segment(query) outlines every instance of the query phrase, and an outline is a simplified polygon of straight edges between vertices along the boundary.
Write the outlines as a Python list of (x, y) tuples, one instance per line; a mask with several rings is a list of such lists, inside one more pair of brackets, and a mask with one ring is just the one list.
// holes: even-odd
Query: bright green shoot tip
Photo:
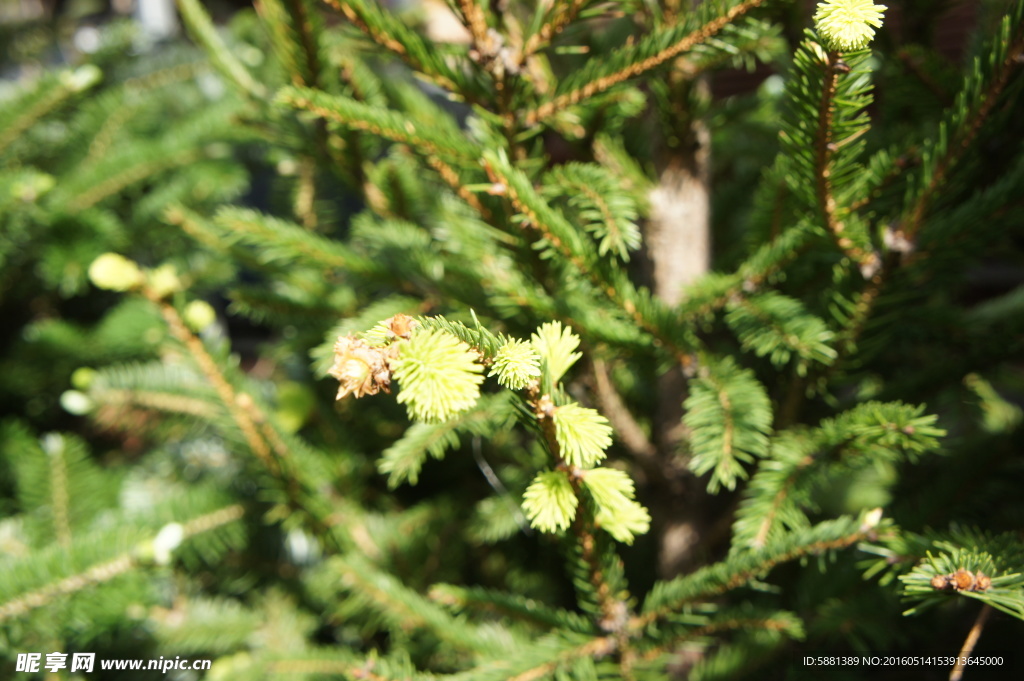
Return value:
[(874, 37), (875, 29), (882, 26), (882, 14), (888, 7), (874, 4), (871, 0), (832, 0), (818, 4), (814, 19), (817, 31), (831, 49), (841, 52), (855, 51), (865, 48)]

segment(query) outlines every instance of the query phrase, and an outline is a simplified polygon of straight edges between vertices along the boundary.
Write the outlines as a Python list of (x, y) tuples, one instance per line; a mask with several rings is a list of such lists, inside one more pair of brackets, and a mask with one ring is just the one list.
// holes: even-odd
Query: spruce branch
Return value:
[(586, 227), (599, 241), (598, 254), (603, 257), (612, 252), (624, 261), (628, 261), (630, 252), (639, 249), (641, 240), (640, 230), (636, 222), (639, 216), (638, 205), (632, 193), (621, 190), (620, 179), (601, 166), (592, 164), (570, 163), (558, 167), (547, 174), (544, 179), (545, 186), (544, 193), (552, 197), (568, 196), (568, 206), (575, 208)]
[[(763, 0), (744, 0), (729, 7), (703, 24), (680, 36), (678, 26), (645, 37), (635, 45), (618, 50), (606, 60), (598, 62), (562, 87), (563, 93), (542, 105), (521, 115), (525, 126), (532, 126), (562, 110), (589, 98), (625, 81), (657, 67), (707, 41), (748, 12), (762, 4)], [(714, 9), (718, 9), (718, 3), (710, 3)], [(690, 29), (689, 24), (684, 24), (683, 29)]]
[(104, 104), (109, 101), (113, 103), (109, 112), (89, 144), (88, 155), (80, 162), (82, 167), (99, 163), (113, 150), (115, 144), (123, 133), (123, 127), (138, 111), (140, 104), (164, 88), (186, 82), (209, 68), (205, 61), (181, 64), (140, 76), (127, 79), (115, 89), (104, 93)]
[(993, 610), (989, 604), (983, 605), (968, 634), (957, 656), (957, 661), (949, 677), (949, 681), (961, 681), (967, 658), (971, 656), (987, 621)]
[(484, 206), (476, 195), (470, 190), (454, 168), (436, 156), (426, 156), (425, 160), (456, 193), (463, 201), (477, 212), (483, 220), (490, 221), (492, 217), (490, 210)]
[(803, 623), (796, 614), (783, 611), (772, 611), (767, 613), (751, 612), (752, 608), (741, 608), (724, 610), (706, 618), (707, 622), (696, 626), (673, 627), (668, 625), (665, 632), (660, 634), (655, 645), (644, 647), (641, 657), (642, 661), (653, 661), (666, 655), (678, 652), (680, 644), (689, 641), (698, 641), (726, 633), (746, 630), (766, 634), (772, 634), (781, 641), (783, 636), (798, 640), (805, 638), (805, 629)]
[[(850, 68), (841, 58), (838, 52), (830, 51), (825, 54), (822, 64), (824, 68), (823, 79), (824, 83), (819, 104), (817, 135), (815, 139), (815, 164), (816, 190), (819, 209), (823, 215), (826, 229), (832, 235), (840, 249), (866, 272), (877, 262), (877, 256), (857, 246), (845, 233), (846, 225), (840, 217), (833, 187), (831, 166), (833, 153), (841, 144), (833, 139), (834, 119), (834, 103), (837, 92), (837, 82), (843, 73), (849, 73)], [(847, 144), (852, 140), (848, 137), (840, 143)]]
[[(45, 586), (0, 604), (0, 622), (25, 614), (35, 609), (46, 606), (61, 597), (70, 595), (91, 587), (111, 580), (130, 571), (149, 565), (149, 561), (141, 544), (132, 550), (124, 552), (114, 558), (92, 566), (86, 570), (51, 583)], [(240, 519), (244, 514), (243, 506), (235, 504), (192, 519), (181, 525), (180, 541), (202, 533), (210, 531)]]
[(871, 250), (867, 228), (862, 219), (851, 210), (850, 205), (862, 193), (865, 177), (859, 158), (870, 123), (864, 109), (872, 102), (868, 65), (869, 51), (842, 54), (822, 48), (818, 35), (808, 31), (807, 36), (795, 55), (792, 76), (786, 87), (788, 110), (780, 136), (785, 150), (778, 159), (772, 174), (780, 173), (807, 208), (814, 210), (822, 226), (852, 263), (860, 268), (864, 278), (870, 278), (880, 267), (879, 257)]
[(281, 462), (274, 456), (270, 447), (247, 411), (242, 408), (239, 400), (241, 396), (230, 384), (203, 345), (201, 340), (192, 333), (171, 304), (154, 295), (150, 290), (144, 288), (143, 293), (157, 306), (171, 333), (186, 348), (204, 376), (214, 389), (221, 403), (227, 410), (249, 446), (250, 450), (275, 478), (281, 475)]
[(66, 449), (64, 438), (48, 438), (44, 443), (44, 450), (48, 454), (50, 463), (51, 497), (51, 503), (55, 534), (59, 545), (65, 548), (70, 547), (72, 540), (71, 528), (69, 520), (68, 472), (66, 462), (64, 458)]
[(293, 84), (314, 88), (321, 87), (322, 66), (320, 53), (319, 16), (312, 12), (307, 0), (262, 0), (254, 7), (273, 38), (274, 45), (291, 78)]
[(599, 630), (608, 633), (615, 638), (615, 649), (619, 656), (620, 671), (630, 676), (630, 667), (634, 656), (633, 643), (626, 629), (626, 625), (632, 613), (629, 603), (630, 597), (624, 576), (623, 564), (614, 546), (594, 535), (592, 531), (592, 521), (581, 514), (573, 525), (575, 540), (573, 548), (578, 564), (575, 582), (582, 606), (591, 613)]
[(790, 533), (763, 549), (733, 556), (725, 561), (704, 567), (691, 574), (656, 584), (645, 601), (641, 614), (630, 620), (630, 630), (637, 631), (651, 624), (670, 616), (686, 604), (718, 595), (735, 589), (768, 572), (778, 565), (807, 556), (843, 549), (865, 540), (877, 537), (880, 530), (877, 518), (864, 514), (859, 518), (843, 517)]
[(12, 102), (5, 102), (0, 112), (0, 158), (10, 145), (42, 118), (76, 95), (98, 84), (102, 78), (102, 73), (95, 65), (85, 65), (74, 71), (68, 70), (41, 79)]
[[(315, 485), (308, 477), (309, 468), (298, 465), (292, 445), (285, 441), (266, 417), (251, 395), (236, 390), (220, 369), (199, 338), (190, 331), (172, 304), (162, 299), (148, 286), (141, 291), (159, 310), (174, 338), (184, 346), (216, 393), (219, 400), (242, 435), (249, 449), (275, 481), (282, 489), (287, 504), (293, 510), (300, 511), (316, 533), (327, 542), (336, 542), (340, 539), (329, 519), (329, 510), (322, 495), (313, 492)], [(277, 512), (286, 512), (282, 506)]]
[(566, 629), (580, 633), (593, 633), (593, 625), (577, 612), (556, 608), (535, 599), (512, 593), (479, 587), (466, 587), (448, 584), (436, 584), (431, 587), (429, 596), (432, 600), (458, 612), (468, 611), (490, 613), (498, 613), (531, 624), (539, 630)]
[(899, 234), (913, 245), (925, 223), (925, 217), (934, 202), (939, 191), (946, 182), (958, 163), (971, 148), (985, 124), (995, 113), (1001, 98), (1024, 63), (1024, 2), (1018, 0), (1002, 21), (997, 35), (987, 45), (984, 64), (980, 59), (975, 59), (972, 71), (966, 78), (957, 99), (936, 133), (930, 137), (923, 156), (924, 163), (920, 173), (919, 187), (914, 188), (913, 202), (903, 219)]
[(749, 370), (737, 366), (730, 357), (721, 363), (704, 367), (701, 376), (690, 382), (690, 394), (685, 403), (686, 412), (684, 422), (691, 432), (690, 443), (693, 454), (689, 467), (698, 475), (711, 472), (707, 490), (714, 492), (720, 488), (733, 489), (738, 479), (746, 478), (748, 472), (741, 466), (767, 454), (772, 418), (771, 404), (763, 387)]
[(458, 0), (458, 8), (464, 23), (469, 30), (474, 44), (481, 50), (485, 52), (492, 51), (492, 40), (489, 36), (489, 27), (485, 11), (480, 0)]
[(446, 452), (459, 446), (459, 432), (469, 433), (479, 437), (491, 437), (507, 426), (511, 405), (504, 395), (484, 395), (473, 409), (441, 423), (415, 423), (410, 426), (400, 440), (384, 450), (377, 464), (378, 472), (388, 475), (388, 487), (393, 489), (404, 483), (414, 485), (418, 483), (419, 474), (428, 456), (438, 460), (444, 458)]
[(515, 210), (525, 218), (521, 223), (523, 227), (538, 232), (541, 238), (535, 243), (549, 248), (563, 258), (611, 302), (618, 307), (646, 333), (657, 338), (687, 367), (692, 363), (691, 351), (688, 347), (694, 338), (667, 306), (644, 289), (638, 289), (618, 264), (601, 258), (590, 240), (583, 238), (579, 231), (558, 211), (548, 204), (521, 170), (514, 168), (505, 155), (486, 150), (482, 154), (485, 169), (489, 178), (509, 200)]
[(227, 46), (216, 30), (209, 15), (198, 0), (176, 0), (181, 15), (195, 40), (203, 46), (215, 67), (225, 76), (228, 81), (250, 97), (257, 100), (265, 99), (267, 93), (262, 84), (258, 83)]
[[(998, 553), (994, 554), (986, 549), (993, 546), (957, 546), (955, 541), (934, 541), (937, 554), (927, 551), (925, 557), (909, 573), (899, 576), (903, 599), (917, 604), (905, 611), (903, 615), (914, 615), (946, 602), (951, 598), (968, 598), (978, 601), (1024, 621), (1024, 575), (1017, 571), (1020, 563), (1011, 563)], [(1013, 548), (1019, 549), (1019, 542), (1014, 542), (1017, 546), (1003, 542), (1000, 547), (1006, 557), (1012, 557)]]
[(828, 366), (838, 355), (832, 347), (834, 336), (821, 319), (809, 313), (800, 301), (774, 292), (769, 292), (761, 295), (745, 298), (735, 297), (727, 306), (726, 322), (737, 335), (745, 349), (753, 351), (757, 356), (768, 356), (775, 366), (784, 366), (794, 357), (800, 358), (796, 366), (798, 375), (806, 375), (810, 362)]
[(408, 112), (402, 113), (365, 104), (350, 98), (301, 87), (289, 86), (282, 89), (276, 96), (276, 102), (280, 105), (310, 112), (320, 117), (354, 129), (364, 131), (408, 146), (426, 156), (445, 159), (464, 166), (476, 160), (478, 151), (472, 143), (461, 137), (454, 145), (452, 137), (436, 133), (429, 124), (419, 122)]
[[(269, 264), (287, 264), (290, 268), (302, 263), (323, 270), (350, 273), (354, 275), (364, 274), (376, 269), (369, 259), (339, 241), (325, 238), (295, 224), (251, 210), (231, 207), (219, 209), (214, 218), (214, 224), (219, 228), (225, 243), (229, 246), (234, 243), (246, 244), (258, 250), (260, 263)], [(171, 207), (167, 213), (169, 220), (183, 226), (184, 220), (190, 217), (194, 220), (197, 216), (191, 215), (182, 207)]]
[(99, 183), (87, 188), (68, 202), (67, 207), (70, 211), (81, 212), (135, 184), (153, 176), (171, 169), (186, 167), (205, 157), (203, 151), (196, 149), (185, 149), (169, 155), (154, 154), (146, 158), (141, 158), (134, 164), (111, 176), (103, 177)]
[(453, 69), (447, 65), (442, 57), (425, 42), (421, 36), (406, 26), (391, 13), (375, 2), (368, 2), (364, 0), (322, 0), (327, 4), (339, 11), (356, 27), (378, 44), (394, 53), (411, 67), (441, 87), (453, 93), (462, 93), (467, 90)]
[(554, 0), (547, 16), (539, 29), (532, 33), (527, 40), (523, 48), (522, 55), (523, 61), (546, 45), (577, 17), (581, 10), (587, 5), (590, 0)]
[(459, 650), (479, 653), (494, 652), (495, 639), (470, 624), (463, 618), (454, 616), (423, 595), (406, 586), (393, 576), (374, 565), (364, 557), (352, 553), (333, 559), (327, 566), (327, 570), (334, 574), (344, 589), (357, 599), (378, 612), (391, 627), (400, 630), (406, 630), (411, 627), (424, 628)]

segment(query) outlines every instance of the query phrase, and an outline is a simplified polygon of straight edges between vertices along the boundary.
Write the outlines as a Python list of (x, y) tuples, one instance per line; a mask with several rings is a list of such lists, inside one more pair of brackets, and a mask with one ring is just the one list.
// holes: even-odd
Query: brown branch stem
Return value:
[(949, 681), (960, 681), (963, 675), (966, 660), (972, 653), (986, 623), (993, 610), (991, 606), (986, 603), (983, 606), (966, 638), (957, 658), (957, 661), (949, 676)]

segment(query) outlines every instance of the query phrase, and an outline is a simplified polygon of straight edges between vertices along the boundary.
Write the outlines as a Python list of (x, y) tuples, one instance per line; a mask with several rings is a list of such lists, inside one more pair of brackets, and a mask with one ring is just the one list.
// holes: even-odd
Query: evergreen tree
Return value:
[[(905, 667), (861, 669), (865, 655), (934, 655), (913, 671), (939, 678), (1013, 678), (1024, 666), (1016, 647), (1024, 617), (1024, 506), (1020, 501), (1024, 262), (1024, 0), (985, 0), (962, 67), (914, 40), (939, 18), (938, 3), (828, 0), (809, 13), (782, 0), (429, 2), (404, 9), (362, 0), (261, 0), (220, 28), (198, 0), (177, 0), (190, 41), (151, 44), (127, 22), (102, 25), (95, 49), (6, 87), (0, 99), (0, 306), (6, 317), (0, 398), (10, 415), (0, 425), (0, 671), (40, 679), (15, 667), (31, 653), (96, 651), (98, 658), (211, 658), (212, 669), (179, 679), (710, 679), (821, 678), (806, 656), (849, 656), (827, 678), (907, 678)], [(22, 24), (6, 58), (40, 63), (53, 26)], [(757, 69), (770, 74), (753, 93), (715, 95), (721, 73)], [(882, 25), (898, 14), (906, 36)], [(45, 678), (82, 678), (66, 667)], [(97, 668), (95, 678), (129, 677)]]

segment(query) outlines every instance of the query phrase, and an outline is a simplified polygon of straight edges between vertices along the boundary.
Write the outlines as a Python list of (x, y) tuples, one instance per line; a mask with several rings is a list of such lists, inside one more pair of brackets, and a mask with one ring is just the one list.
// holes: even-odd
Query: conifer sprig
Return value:
[(531, 55), (546, 45), (577, 17), (582, 9), (588, 4), (589, 0), (559, 0), (553, 2), (546, 15), (540, 11), (535, 14), (535, 25), (539, 19), (541, 24), (528, 36), (523, 49), (524, 58)]
[(256, 8), (272, 38), (273, 46), (295, 85), (315, 88), (320, 87), (323, 68), (321, 49), (322, 19), (308, 0), (261, 0)]
[(418, 34), (403, 23), (389, 11), (383, 8), (377, 3), (364, 0), (323, 0), (326, 4), (343, 13), (357, 28), (365, 33), (376, 43), (394, 53), (411, 67), (439, 85), (453, 93), (462, 93), (469, 92), (464, 79), (446, 63), (444, 56), (431, 46)]
[(917, 172), (907, 198), (908, 209), (899, 233), (913, 244), (925, 223), (925, 216), (932, 209), (941, 187), (945, 185), (957, 164), (971, 148), (984, 124), (997, 111), (997, 107), (1013, 78), (1019, 74), (1024, 60), (1024, 1), (1017, 0), (1001, 21), (998, 32), (987, 44), (982, 58), (976, 58), (955, 102), (935, 133), (926, 137), (928, 141), (922, 154), (922, 168)]
[(93, 65), (85, 65), (74, 71), (65, 71), (59, 74), (43, 77), (11, 101), (5, 102), (0, 109), (0, 158), (2, 158), (9, 145), (27, 130), (45, 116), (75, 95), (97, 85), (102, 80), (102, 72)]
[(611, 251), (624, 261), (628, 261), (630, 252), (640, 248), (641, 236), (637, 221), (639, 217), (638, 208), (632, 194), (621, 190), (618, 179), (601, 166), (577, 163), (560, 166), (545, 177), (545, 183), (549, 185), (548, 193), (553, 196), (569, 196), (568, 204), (577, 210), (587, 229), (599, 240), (598, 253), (603, 258)]
[(693, 454), (690, 463), (691, 469), (699, 475), (712, 472), (707, 487), (712, 493), (722, 487), (733, 489), (739, 479), (746, 478), (748, 474), (742, 465), (766, 454), (772, 419), (771, 405), (764, 388), (749, 370), (737, 366), (730, 358), (720, 364), (706, 365), (702, 370), (702, 375), (691, 382), (690, 395), (685, 402), (686, 412), (684, 421), (691, 431), (690, 444)]
[(656, 584), (645, 601), (640, 615), (630, 622), (631, 629), (638, 629), (678, 611), (685, 604), (712, 597), (739, 587), (764, 574), (779, 565), (805, 556), (843, 549), (875, 536), (884, 528), (870, 511), (857, 518), (843, 517), (790, 533), (760, 550), (746, 553), (700, 569), (694, 573)]
[(522, 115), (524, 125), (532, 126), (562, 110), (657, 67), (707, 41), (746, 13), (762, 4), (763, 0), (719, 0), (703, 3), (698, 10), (689, 14), (681, 24), (646, 36), (632, 46), (621, 48), (605, 59), (592, 61), (586, 69), (561, 83), (557, 97)]
[(808, 31), (808, 36), (795, 55), (794, 76), (787, 86), (789, 110), (781, 136), (786, 155), (779, 157), (792, 191), (819, 215), (823, 226), (843, 252), (869, 279), (878, 269), (880, 262), (871, 248), (866, 225), (849, 207), (854, 197), (859, 196), (863, 180), (863, 171), (858, 159), (864, 145), (863, 138), (869, 128), (869, 120), (863, 110), (872, 102), (868, 66), (869, 51), (841, 54), (821, 48), (818, 37)]
[[(27, 565), (8, 564), (9, 578), (0, 593), (0, 622), (23, 615), (51, 603), (55, 600), (112, 580), (124, 574), (150, 565), (152, 558), (152, 540), (146, 541), (145, 536), (155, 536), (136, 527), (112, 532), (108, 530), (95, 532), (92, 537), (75, 543), (72, 553), (75, 559), (69, 562), (67, 549), (55, 545), (43, 555), (35, 557), (35, 566), (47, 564), (46, 576), (59, 578), (31, 591), (12, 597), (20, 585), (38, 581), (40, 573)], [(194, 517), (181, 524), (171, 550), (177, 547), (182, 541), (200, 533), (211, 531), (240, 519), (244, 513), (243, 507), (236, 504)], [(97, 560), (98, 555), (114, 553), (113, 557)], [(89, 566), (85, 569), (74, 572), (82, 564)]]
[(262, 100), (267, 95), (265, 87), (254, 78), (219, 35), (209, 15), (198, 0), (176, 0), (180, 12), (192, 35), (206, 50), (215, 67), (227, 78), (228, 82), (237, 87), (253, 99)]
[(351, 128), (368, 132), (399, 143), (408, 145), (428, 157), (437, 156), (462, 165), (476, 161), (478, 150), (469, 140), (436, 134), (431, 125), (421, 124), (408, 112), (402, 113), (365, 104), (350, 98), (307, 88), (290, 86), (282, 89), (278, 94), (276, 100), (278, 104), (301, 110), (309, 111), (318, 116)]

